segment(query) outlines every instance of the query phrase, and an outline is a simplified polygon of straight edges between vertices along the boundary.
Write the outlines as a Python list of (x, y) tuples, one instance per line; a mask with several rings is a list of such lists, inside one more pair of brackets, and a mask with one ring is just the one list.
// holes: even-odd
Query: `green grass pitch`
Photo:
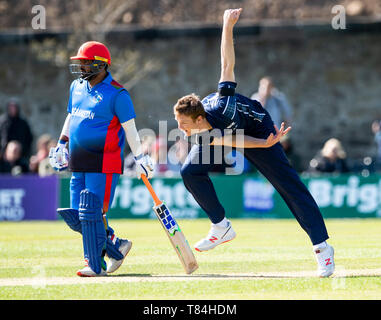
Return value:
[[(64, 222), (0, 222), (0, 299), (38, 300), (43, 299), (147, 299), (151, 300), (182, 299), (234, 300), (277, 299), (381, 299), (381, 219), (327, 219), (326, 223), (330, 237), (329, 242), (335, 249), (336, 274), (331, 278), (321, 279), (315, 276), (316, 264), (309, 239), (295, 220), (259, 220), (244, 219), (231, 221), (238, 236), (233, 241), (223, 244), (208, 252), (194, 252), (200, 268), (187, 277), (158, 220), (109, 220), (117, 235), (133, 240), (133, 246), (122, 267), (113, 274), (103, 278), (78, 278), (75, 271), (83, 266), (82, 243), (80, 235), (69, 229)], [(210, 222), (206, 219), (178, 221), (191, 246), (209, 232)]]

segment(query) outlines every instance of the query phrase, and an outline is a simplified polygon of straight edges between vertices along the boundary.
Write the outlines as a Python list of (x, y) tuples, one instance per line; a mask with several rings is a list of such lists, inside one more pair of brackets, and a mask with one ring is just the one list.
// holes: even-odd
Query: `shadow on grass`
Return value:
[(153, 278), (158, 279), (163, 278), (180, 279), (187, 278), (192, 279), (190, 278), (198, 279), (196, 278), (207, 279), (247, 279), (270, 278), (291, 278), (310, 277), (314, 276), (284, 276), (278, 275), (280, 276), (272, 275), (237, 275), (215, 274), (203, 274), (185, 275), (187, 274), (181, 275), (177, 274), (173, 275), (168, 274), (168, 275), (143, 274), (119, 274), (117, 275), (108, 275), (108, 277), (132, 277)]
[[(249, 275), (241, 274), (196, 274), (190, 275), (182, 274), (176, 274), (160, 275), (145, 273), (140, 274), (138, 273), (134, 273), (130, 274), (126, 274), (108, 275), (108, 277), (120, 277), (133, 278), (140, 277), (144, 278), (161, 279), (167, 278), (175, 280), (176, 279), (182, 279), (186, 278), (191, 279), (232, 279), (230, 280), (238, 279), (236, 280), (245, 279), (282, 279), (305, 278), (315, 278), (320, 279), (317, 275), (311, 273), (311, 274), (296, 273), (292, 274), (253, 274)], [(380, 274), (374, 273), (376, 274), (358, 274), (354, 275), (348, 274), (341, 274), (333, 275), (327, 279), (347, 278), (350, 279), (373, 278), (381, 278)]]

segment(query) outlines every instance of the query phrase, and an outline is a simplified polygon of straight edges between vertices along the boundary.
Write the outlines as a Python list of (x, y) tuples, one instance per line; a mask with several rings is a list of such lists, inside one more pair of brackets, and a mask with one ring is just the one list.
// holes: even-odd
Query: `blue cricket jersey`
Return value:
[(67, 110), (71, 115), (69, 130), (69, 171), (78, 172), (123, 173), (123, 162), (124, 158), (123, 154), (125, 143), (125, 134), (121, 124), (136, 117), (134, 110), (132, 101), (128, 92), (119, 84), (113, 79), (109, 72), (105, 79), (100, 83), (91, 88), (86, 80), (77, 79), (72, 82), (70, 89), (70, 95)]

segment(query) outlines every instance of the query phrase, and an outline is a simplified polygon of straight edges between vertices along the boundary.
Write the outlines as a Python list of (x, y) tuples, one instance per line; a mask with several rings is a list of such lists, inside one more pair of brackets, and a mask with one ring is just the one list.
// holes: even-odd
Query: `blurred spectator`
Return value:
[(280, 142), (289, 161), (293, 168), (298, 172), (302, 172), (304, 170), (303, 169), (301, 165), (301, 160), (299, 156), (294, 150), (294, 146), (289, 136), (288, 135), (281, 138)]
[(135, 162), (133, 153), (131, 152), (129, 153), (128, 153), (124, 160), (124, 175), (131, 176), (135, 175), (136, 176), (135, 166)]
[(21, 143), (15, 140), (12, 140), (7, 144), (4, 155), (0, 162), (0, 173), (10, 173), (13, 175), (18, 175), (29, 172), (29, 166), (27, 161), (22, 156), (22, 147)]
[(15, 140), (20, 142), (22, 147), (22, 157), (28, 157), (30, 156), (33, 137), (30, 127), (27, 121), (20, 116), (20, 106), (15, 100), (11, 100), (7, 105), (5, 114), (0, 117), (0, 132), (1, 142), (0, 140), (1, 153), (3, 153), (9, 141)]
[(381, 121), (379, 120), (377, 120), (372, 123), (372, 130), (376, 144), (377, 148), (376, 160), (376, 164), (378, 168), (381, 168)]
[(189, 144), (187, 140), (179, 138), (174, 144), (174, 145), (169, 148), (168, 153), (168, 171), (175, 175), (179, 175), (180, 174), (180, 170), (188, 154), (189, 150)]
[(284, 94), (274, 87), (273, 80), (267, 76), (260, 79), (259, 83), (258, 92), (254, 93), (251, 97), (252, 100), (256, 100), (260, 102), (264, 108), (268, 111), (275, 125), (279, 128), (282, 122), (285, 122), (285, 127), (290, 126), (292, 121), (292, 108), (288, 102)]
[(37, 148), (36, 154), (32, 155), (30, 158), (29, 162), (29, 166), (30, 172), (34, 173), (38, 173), (39, 171), (39, 166), (42, 160), (43, 160), (48, 157), (49, 153), (50, 144), (52, 140), (52, 137), (48, 134), (42, 134), (37, 141), (36, 150)]
[(153, 161), (155, 167), (154, 169), (154, 173), (155, 175), (159, 175), (163, 174), (168, 171), (168, 155), (167, 144), (165, 140), (161, 137), (157, 137), (155, 142), (153, 143), (151, 153), (151, 157)]
[[(124, 162), (124, 175), (130, 176), (132, 177), (136, 177), (134, 154), (131, 152), (125, 157)], [(149, 136), (145, 136), (142, 140), (141, 145), (143, 154), (151, 154), (152, 147), (154, 143), (154, 140)]]
[(340, 173), (344, 173), (349, 172), (348, 166), (347, 164), (346, 153), (343, 148), (341, 143), (338, 139), (332, 138), (326, 141), (321, 151), (310, 161), (310, 165), (309, 172)]
[[(39, 162), (38, 169), (38, 174), (43, 177), (44, 176), (52, 175), (54, 174), (58, 174), (58, 172), (54, 170), (50, 163), (48, 156), (48, 154), (46, 157)], [(46, 147), (49, 153), (50, 148), (55, 147), (56, 147), (57, 143), (58, 142), (54, 139), (50, 139)], [(63, 174), (65, 174), (64, 170), (62, 173)]]

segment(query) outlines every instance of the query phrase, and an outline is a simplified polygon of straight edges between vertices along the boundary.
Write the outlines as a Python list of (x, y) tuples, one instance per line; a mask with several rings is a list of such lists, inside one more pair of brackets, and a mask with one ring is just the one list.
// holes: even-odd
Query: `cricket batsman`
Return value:
[[(242, 9), (233, 9), (224, 11), (221, 44), (221, 73), (217, 92), (211, 94), (201, 100), (194, 94), (187, 95), (179, 99), (174, 107), (174, 112), (179, 128), (188, 136), (197, 136), (201, 137), (212, 130), (221, 130), (230, 129), (234, 134), (239, 129), (244, 130), (244, 140), (239, 145), (225, 135), (212, 139), (210, 136), (202, 141), (197, 138), (188, 155), (181, 169), (181, 173), (185, 186), (208, 216), (212, 223), (210, 231), (206, 237), (195, 244), (195, 249), (200, 252), (210, 250), (220, 244), (234, 239), (236, 235), (231, 223), (226, 217), (225, 211), (218, 199), (213, 185), (208, 175), (209, 171), (215, 171), (220, 164), (214, 163), (214, 153), (211, 149), (226, 145), (244, 148), (244, 155), (269, 181), (280, 194), (300, 225), (310, 238), (318, 266), (318, 277), (329, 277), (334, 271), (334, 249), (325, 241), (329, 238), (323, 218), (317, 205), (310, 193), (288, 161), (280, 143), (271, 144), (264, 144), (252, 139), (267, 139), (273, 133), (272, 140), (278, 138), (285, 133), (282, 124), (281, 133), (276, 129), (270, 116), (258, 101), (252, 100), (235, 92), (237, 85), (234, 72), (235, 58), (233, 39), (233, 29), (240, 16)], [(207, 163), (202, 159), (211, 159)], [(206, 151), (211, 154), (205, 156)]]
[[(72, 173), (70, 184), (70, 198), (71, 206), (67, 209), (57, 209), (70, 228), (82, 234), (84, 255), (86, 266), (77, 272), (78, 276), (86, 277), (103, 276), (118, 269), (131, 248), (132, 244), (130, 240), (118, 238), (110, 226), (106, 215), (112, 203), (115, 190), (119, 177), (123, 172), (123, 155), (126, 138), (134, 157), (136, 164), (137, 176), (145, 175), (150, 179), (153, 174), (153, 165), (150, 157), (142, 153), (141, 143), (134, 121), (136, 116), (131, 98), (127, 90), (115, 81), (108, 70), (111, 63), (111, 57), (108, 48), (102, 43), (91, 41), (81, 45), (76, 56), (70, 58), (78, 63), (70, 64), (71, 73), (80, 76), (71, 85), (66, 117), (57, 146), (51, 149), (49, 156), (52, 167), (58, 171), (69, 169)], [(104, 259), (105, 255), (110, 259), (107, 265)]]

